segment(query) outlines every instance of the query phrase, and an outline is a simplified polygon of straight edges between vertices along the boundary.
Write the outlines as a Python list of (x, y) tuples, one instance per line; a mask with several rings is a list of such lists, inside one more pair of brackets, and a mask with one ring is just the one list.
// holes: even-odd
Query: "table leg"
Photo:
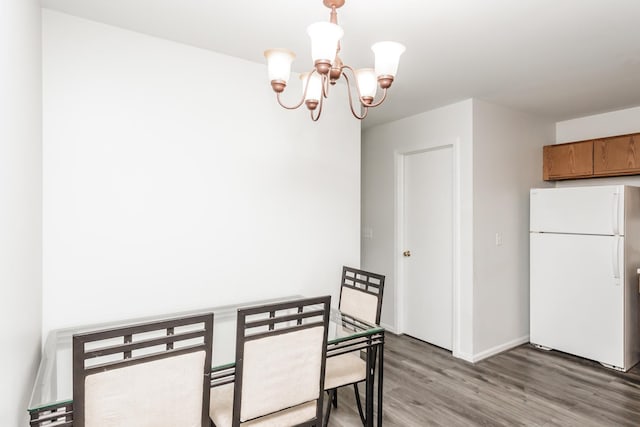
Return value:
[(382, 427), (383, 409), (383, 371), (384, 363), (384, 332), (382, 335), (382, 341), (379, 345), (378, 358), (378, 387), (377, 394), (378, 392), (377, 405), (378, 408), (377, 413), (377, 423), (378, 427)]
[(366, 427), (374, 427), (373, 418), (373, 394), (374, 388), (376, 347), (369, 342), (369, 345), (367, 349), (367, 357), (366, 366), (367, 370), (366, 383), (366, 404), (365, 415)]

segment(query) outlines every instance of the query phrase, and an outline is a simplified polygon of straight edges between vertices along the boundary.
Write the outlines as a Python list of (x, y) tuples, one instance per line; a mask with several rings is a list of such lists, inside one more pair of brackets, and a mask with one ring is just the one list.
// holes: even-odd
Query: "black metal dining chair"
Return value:
[[(339, 307), (342, 314), (351, 316), (359, 320), (375, 325), (380, 323), (385, 276), (351, 267), (343, 266)], [(327, 407), (325, 415), (324, 426), (328, 423), (332, 406), (337, 407), (337, 389), (344, 386), (353, 385), (358, 412), (363, 424), (366, 423), (357, 384), (366, 380), (366, 362), (362, 358), (359, 351), (328, 358), (325, 379), (325, 388), (330, 398), (330, 403)]]
[(209, 403), (213, 326), (213, 313), (163, 320), (77, 334), (73, 335), (73, 427), (141, 427), (148, 426), (173, 427), (177, 426), (200, 427), (210, 426)]
[(210, 417), (216, 427), (263, 426), (310, 426), (320, 427), (322, 422), (324, 380), (327, 345), (327, 331), (330, 309), (330, 296), (265, 305), (238, 310), (236, 344), (235, 382), (211, 388)]

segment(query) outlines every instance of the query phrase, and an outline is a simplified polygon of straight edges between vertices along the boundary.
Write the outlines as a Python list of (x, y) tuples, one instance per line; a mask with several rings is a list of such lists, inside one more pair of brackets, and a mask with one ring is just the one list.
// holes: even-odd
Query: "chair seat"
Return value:
[[(316, 401), (311, 401), (283, 411), (253, 420), (242, 423), (242, 427), (275, 427), (294, 426), (312, 419), (316, 416)], [(232, 426), (233, 401), (234, 383), (211, 388), (210, 393), (210, 417), (217, 427), (228, 427)]]
[(346, 385), (366, 380), (366, 362), (359, 357), (359, 352), (355, 352), (327, 358), (326, 364), (325, 385), (325, 390), (329, 390)]

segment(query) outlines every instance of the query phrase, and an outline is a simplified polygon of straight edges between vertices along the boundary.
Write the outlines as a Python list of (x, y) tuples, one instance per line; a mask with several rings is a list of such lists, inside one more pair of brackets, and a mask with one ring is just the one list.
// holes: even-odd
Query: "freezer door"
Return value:
[(582, 187), (560, 188), (534, 189), (530, 190), (530, 231), (537, 232), (548, 232), (605, 235), (624, 235), (624, 186), (598, 186), (596, 187)]
[(532, 233), (530, 237), (531, 264), (530, 269), (530, 342), (624, 369), (624, 285), (623, 269), (624, 251), (623, 238), (616, 236), (601, 236), (544, 234)]

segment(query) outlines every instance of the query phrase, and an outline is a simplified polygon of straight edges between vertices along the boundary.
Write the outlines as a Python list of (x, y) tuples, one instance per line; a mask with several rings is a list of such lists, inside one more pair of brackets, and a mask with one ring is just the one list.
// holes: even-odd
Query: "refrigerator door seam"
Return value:
[(608, 234), (598, 234), (582, 233), (560, 232), (535, 231), (531, 230), (530, 233), (535, 234), (546, 234), (561, 235), (565, 235), (586, 236), (605, 236), (603, 237), (612, 236), (618, 236), (622, 237), (622, 235)]

